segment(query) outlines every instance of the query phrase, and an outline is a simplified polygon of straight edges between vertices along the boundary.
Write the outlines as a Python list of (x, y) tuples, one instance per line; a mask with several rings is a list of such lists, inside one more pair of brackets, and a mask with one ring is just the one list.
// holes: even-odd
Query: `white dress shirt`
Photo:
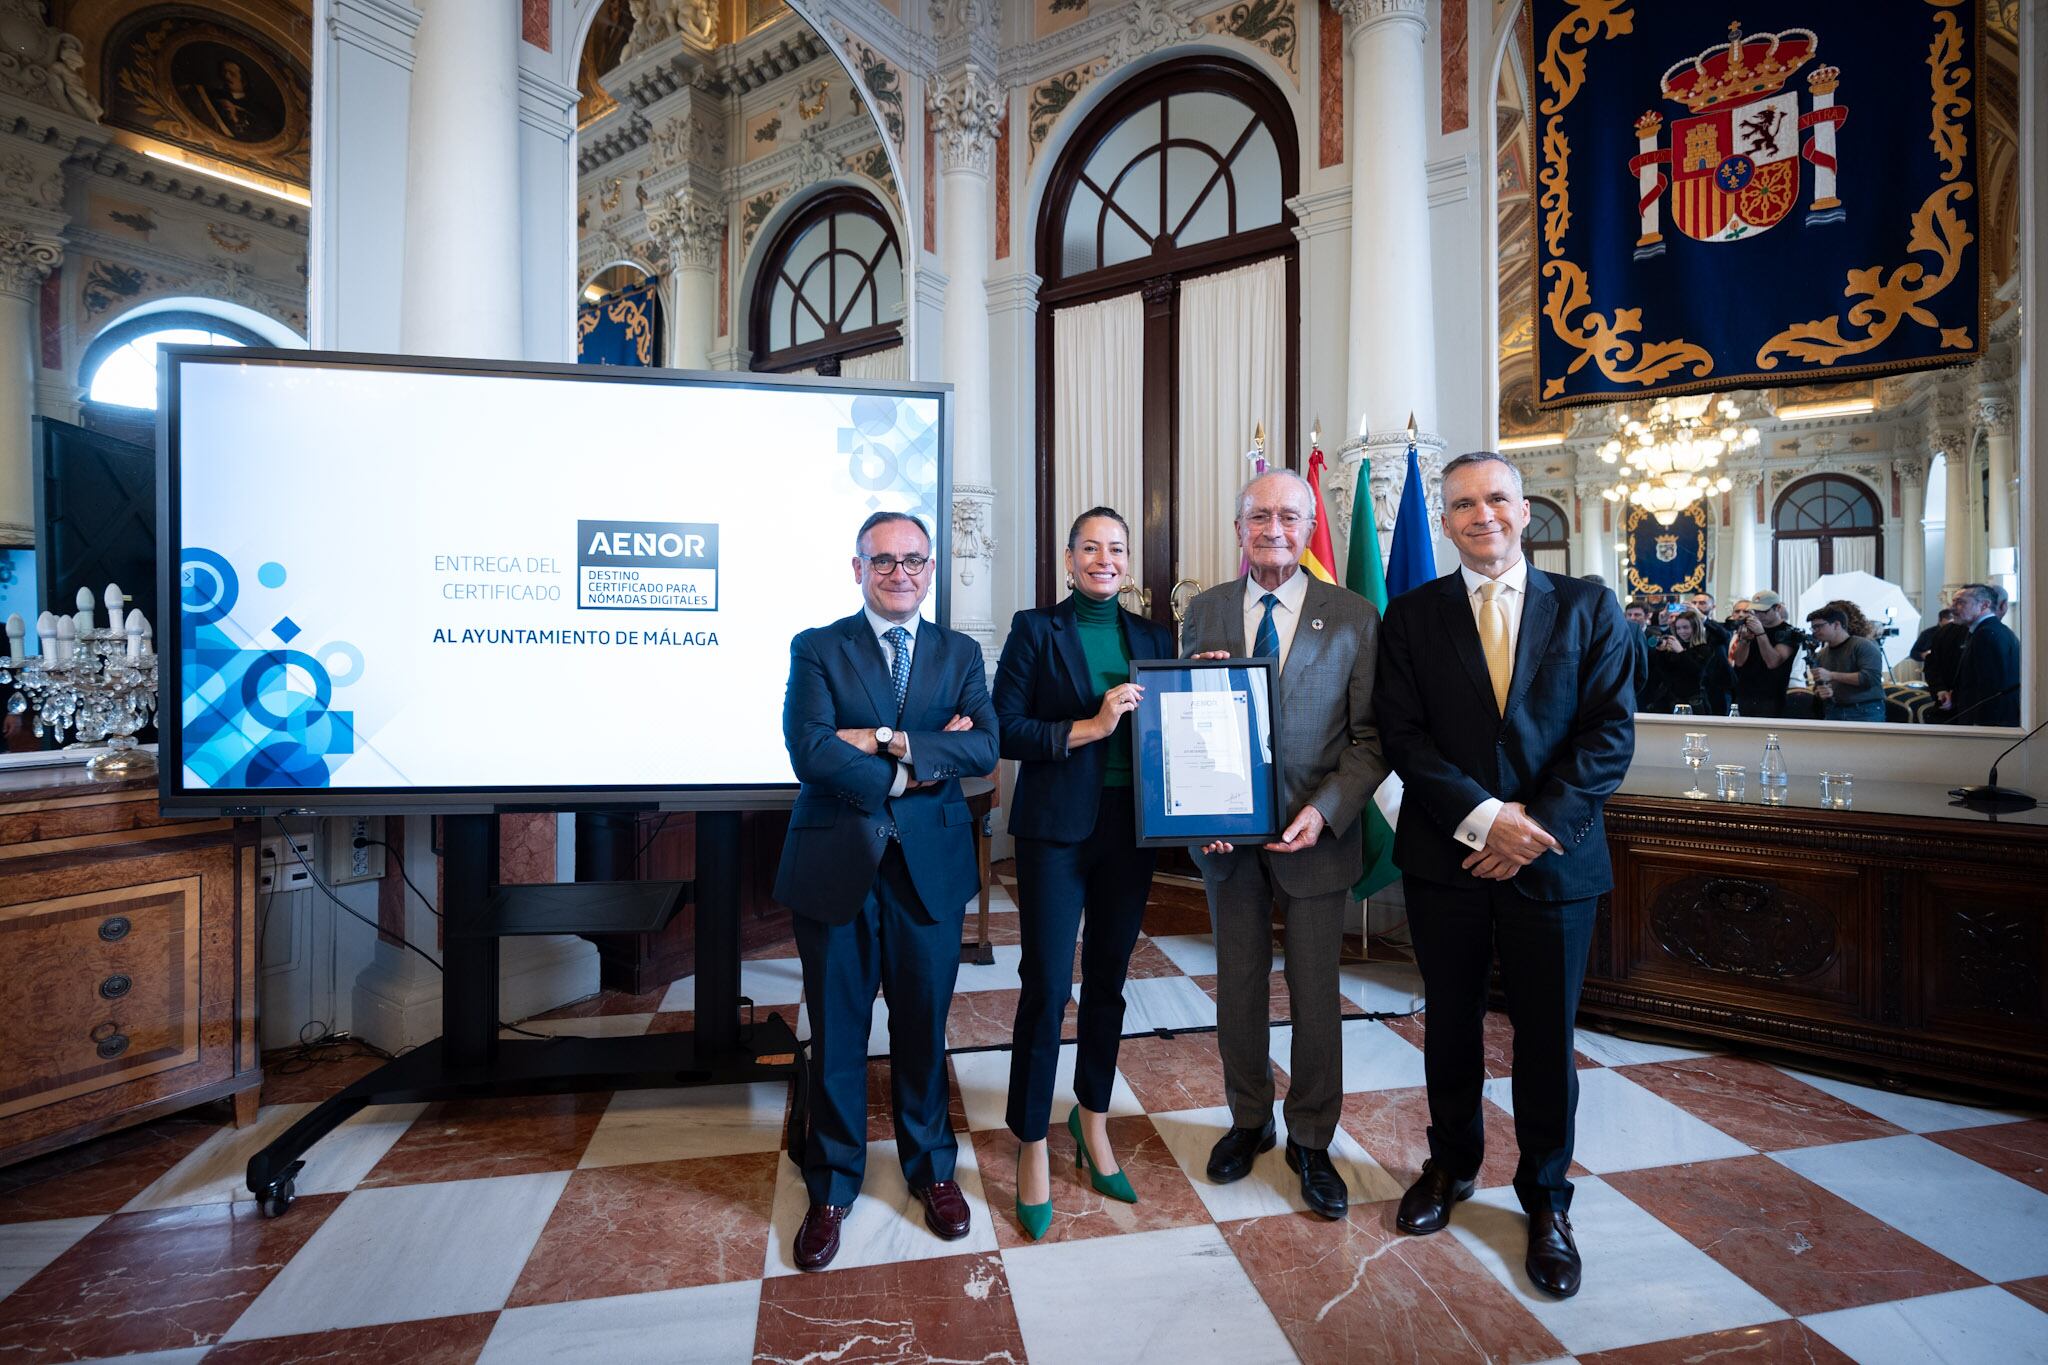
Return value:
[[(1501, 589), (1495, 596), (1495, 602), (1502, 609), (1506, 622), (1509, 659), (1514, 659), (1526, 591), (1528, 567), (1526, 559), (1518, 557), (1515, 563), (1493, 580), (1460, 563), (1460, 571), (1477, 628), (1483, 603), (1481, 588), (1488, 582), (1497, 582)], [(1488, 798), (1475, 807), (1453, 833), (1453, 837), (1461, 844), (1475, 850), (1484, 846), (1494, 820), (1504, 803), (1496, 798)]]
[[(1273, 619), (1279, 642), (1279, 660), (1283, 671), (1298, 626), (1309, 574), (1298, 568), (1285, 582), (1271, 591), (1276, 598)], [(1245, 652), (1247, 656), (1255, 655), (1258, 629), (1265, 613), (1262, 597), (1269, 591), (1248, 575), (1245, 579), (1244, 616), (1245, 628)]]
[[(886, 637), (888, 632), (900, 625), (910, 636), (903, 648), (913, 661), (920, 617), (916, 614), (904, 622), (895, 622), (881, 616), (870, 607), (864, 607), (864, 613), (881, 649), (885, 670), (893, 683), (894, 647)], [(906, 734), (904, 758), (896, 761), (896, 774), (888, 795), (893, 798), (903, 794), (910, 780), (909, 759), (909, 742)]]

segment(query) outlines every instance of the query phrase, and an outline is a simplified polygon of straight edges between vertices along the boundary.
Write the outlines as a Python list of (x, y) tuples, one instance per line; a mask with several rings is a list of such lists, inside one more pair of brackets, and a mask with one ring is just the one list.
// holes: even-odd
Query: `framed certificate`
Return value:
[(1235, 843), (1264, 843), (1277, 837), (1286, 822), (1281, 810), (1274, 710), (1279, 660), (1261, 657), (1218, 660), (1132, 660), (1131, 677), (1145, 692), (1132, 716), (1134, 784), (1138, 841), (1142, 847), (1197, 845), (1220, 839)]

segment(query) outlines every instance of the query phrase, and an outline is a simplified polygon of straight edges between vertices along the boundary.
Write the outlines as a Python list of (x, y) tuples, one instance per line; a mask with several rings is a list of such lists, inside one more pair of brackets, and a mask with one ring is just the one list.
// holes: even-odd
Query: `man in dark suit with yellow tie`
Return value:
[(883, 512), (870, 517), (857, 534), (853, 571), (865, 599), (863, 611), (794, 638), (784, 714), (785, 739), (799, 783), (773, 895), (791, 909), (811, 1027), (810, 1132), (799, 1154), (811, 1205), (794, 1241), (799, 1269), (823, 1270), (839, 1249), (840, 1226), (861, 1186), (866, 1148), (867, 1040), (878, 987), (888, 1000), (893, 1111), (899, 1160), (931, 1230), (950, 1240), (967, 1235), (970, 1210), (953, 1179), (957, 1142), (948, 1121), (945, 1028), (956, 975), (964, 906), (980, 889), (969, 814), (957, 778), (991, 772), (998, 762), (998, 735), (980, 648), (971, 638), (919, 619), (919, 610), (939, 570), (923, 523), (906, 514)]
[(1644, 667), (1615, 597), (1591, 584), (1535, 570), (1522, 555), (1521, 536), (1530, 514), (1518, 470), (1500, 455), (1482, 451), (1452, 460), (1444, 470), (1442, 527), (1460, 557), (1459, 569), (1391, 601), (1381, 633), (1376, 701), (1383, 750), (1405, 787), (1394, 858), (1402, 870), (1415, 952), (1425, 985), (1425, 1063), (1430, 1110), (1429, 1159), (1400, 1204), (1396, 1224), (1411, 1235), (1444, 1228), (1456, 1202), (1470, 1196), (1483, 1156), (1483, 1022), (1496, 950), (1514, 1036), (1512, 1091), (1520, 1157), (1514, 1184), (1530, 1222), (1526, 1268), (1534, 1284), (1560, 1298), (1578, 1292), (1582, 1267), (1567, 1215), (1577, 1092), (1573, 1027), (1599, 895), (1613, 886), (1601, 808), (1625, 775), (1633, 752), (1633, 710)]

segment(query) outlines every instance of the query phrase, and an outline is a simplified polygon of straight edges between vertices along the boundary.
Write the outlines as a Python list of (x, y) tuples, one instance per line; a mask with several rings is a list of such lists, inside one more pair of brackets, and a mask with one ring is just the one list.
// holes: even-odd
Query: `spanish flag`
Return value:
[(1303, 568), (1322, 582), (1336, 584), (1332, 570), (1335, 562), (1321, 484), (1321, 472), (1326, 460), (1319, 448), (1312, 448), (1307, 479), (1314, 501), (1314, 528), (1310, 542), (1301, 562)]

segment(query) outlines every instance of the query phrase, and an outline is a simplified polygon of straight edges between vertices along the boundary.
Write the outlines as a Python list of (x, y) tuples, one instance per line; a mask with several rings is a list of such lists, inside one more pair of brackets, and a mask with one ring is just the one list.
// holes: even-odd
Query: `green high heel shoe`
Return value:
[(1023, 1154), (1020, 1147), (1016, 1185), (1018, 1192), (1015, 1201), (1015, 1209), (1018, 1221), (1026, 1235), (1034, 1241), (1041, 1239), (1052, 1223), (1052, 1203), (1050, 1199), (1042, 1203), (1026, 1204), (1021, 1200), (1021, 1166)]
[(1092, 1187), (1098, 1192), (1126, 1203), (1135, 1204), (1139, 1200), (1126, 1174), (1121, 1170), (1105, 1175), (1096, 1170), (1080, 1128), (1080, 1109), (1077, 1104), (1070, 1112), (1067, 1125), (1076, 1145), (1076, 1166), (1087, 1168)]

